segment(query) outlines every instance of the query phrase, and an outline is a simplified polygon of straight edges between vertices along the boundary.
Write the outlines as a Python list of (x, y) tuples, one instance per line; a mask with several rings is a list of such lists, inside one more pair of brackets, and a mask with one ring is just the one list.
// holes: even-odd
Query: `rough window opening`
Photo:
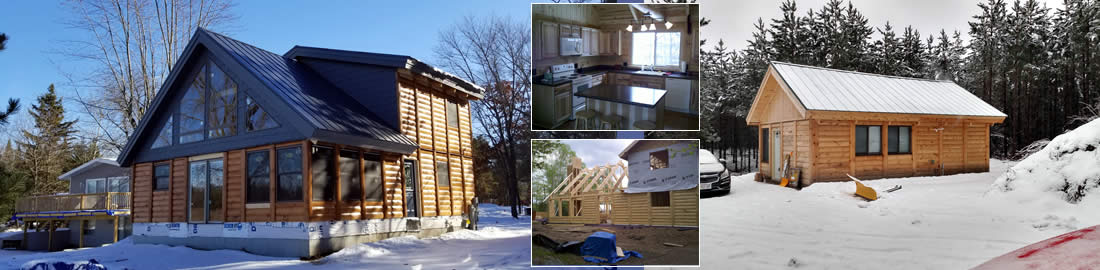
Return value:
[(575, 216), (582, 216), (581, 200), (574, 200), (574, 205), (573, 212)]
[(667, 149), (650, 153), (650, 170), (656, 170), (665, 168), (669, 168), (669, 154)]
[(666, 207), (670, 206), (670, 191), (664, 191), (660, 192), (650, 192), (651, 198), (651, 207)]

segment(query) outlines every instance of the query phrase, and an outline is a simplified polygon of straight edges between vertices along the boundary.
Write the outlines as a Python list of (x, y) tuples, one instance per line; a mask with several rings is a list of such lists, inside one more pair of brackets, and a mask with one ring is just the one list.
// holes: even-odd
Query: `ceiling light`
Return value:
[(649, 29), (655, 31), (656, 29), (655, 24), (653, 23), (651, 23)]
[(633, 28), (632, 29), (632, 25), (628, 25), (626, 28), (626, 31), (631, 32), (632, 32)]
[(642, 25), (641, 26), (641, 31), (648, 31), (646, 26), (644, 24)]
[(670, 29), (673, 25), (671, 22), (667, 21), (665, 23), (666, 29)]

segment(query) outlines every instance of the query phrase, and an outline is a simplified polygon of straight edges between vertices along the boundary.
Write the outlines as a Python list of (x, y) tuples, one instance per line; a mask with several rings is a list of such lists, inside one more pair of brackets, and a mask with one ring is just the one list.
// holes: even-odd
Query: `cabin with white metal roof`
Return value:
[(842, 181), (848, 179), (847, 174), (863, 179), (950, 174), (970, 172), (985, 172), (989, 170), (990, 126), (1003, 122), (1006, 115), (953, 82), (881, 75), (778, 62), (772, 62), (758, 90), (746, 119), (748, 124), (759, 127), (758, 164), (763, 177), (776, 180), (781, 179), (783, 166), (789, 154), (789, 168), (800, 169), (799, 187), (822, 181)]

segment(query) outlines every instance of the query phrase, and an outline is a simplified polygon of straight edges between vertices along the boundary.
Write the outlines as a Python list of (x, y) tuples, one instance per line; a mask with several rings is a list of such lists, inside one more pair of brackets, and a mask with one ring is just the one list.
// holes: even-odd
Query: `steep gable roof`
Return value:
[(236, 75), (251, 75), (252, 78), (235, 78), (243, 88), (248, 81), (258, 81), (260, 85), (251, 85), (259, 90), (278, 97), (274, 101), (294, 112), (290, 119), (279, 119), (287, 123), (307, 138), (324, 140), (399, 153), (412, 153), (418, 145), (400, 132), (381, 123), (373, 113), (304, 65), (290, 58), (279, 55), (201, 28), (196, 31), (181, 57), (157, 93), (157, 97), (120, 154), (118, 163), (127, 167), (134, 159), (135, 145), (139, 145), (155, 131), (154, 124), (150, 123), (152, 116), (162, 110), (158, 109), (164, 103), (176, 80), (182, 78), (182, 70), (199, 45), (211, 52), (211, 56), (232, 65), (229, 69), (244, 70)]
[(825, 68), (772, 61), (771, 65), (787, 88), (794, 93), (795, 97), (806, 110), (866, 112), (997, 117), (1005, 117), (1006, 115), (953, 82), (891, 76)]

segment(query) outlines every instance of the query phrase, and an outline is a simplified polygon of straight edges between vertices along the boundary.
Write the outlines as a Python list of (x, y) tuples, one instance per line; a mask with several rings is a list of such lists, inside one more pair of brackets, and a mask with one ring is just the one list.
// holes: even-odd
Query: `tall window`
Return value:
[(200, 141), (204, 139), (205, 109), (205, 89), (207, 88), (205, 72), (205, 67), (200, 69), (200, 72), (196, 75), (191, 84), (185, 93), (179, 105), (180, 114), (179, 125), (179, 144)]
[(446, 106), (447, 112), (447, 116), (448, 126), (454, 128), (459, 128), (459, 123), (458, 108), (457, 104), (450, 100), (447, 100)]
[(360, 168), (359, 163), (360, 159), (360, 155), (358, 151), (341, 150), (339, 158), (339, 172), (341, 201), (361, 201), (362, 189), (360, 178)]
[(881, 154), (881, 126), (856, 126), (855, 130), (856, 134), (855, 151), (856, 155), (874, 155)]
[(764, 128), (760, 134), (761, 146), (760, 152), (761, 154), (761, 158), (760, 163), (769, 163), (770, 144), (769, 142), (770, 134), (768, 128)]
[(247, 178), (246, 203), (265, 203), (270, 202), (270, 159), (268, 149), (261, 151), (249, 152), (246, 157), (247, 161)]
[(227, 136), (231, 136), (236, 134), (237, 104), (237, 84), (231, 79), (219, 68), (215, 64), (211, 64), (209, 69), (210, 71), (210, 106), (208, 106), (208, 138), (215, 138)]
[(334, 165), (334, 149), (326, 147), (314, 146), (312, 150), (312, 161), (311, 165), (312, 177), (312, 201), (334, 201), (336, 198), (336, 192), (335, 173), (333, 173)]
[(661, 169), (669, 167), (669, 155), (668, 150), (663, 150), (650, 153), (650, 169), (653, 170)]
[(636, 32), (632, 34), (632, 64), (637, 65), (666, 66), (674, 66), (679, 65), (680, 57), (680, 48), (681, 36), (679, 32)]
[(247, 114), (246, 131), (254, 131), (267, 129), (277, 127), (278, 125), (270, 115), (257, 103), (250, 97), (246, 97)]
[(906, 154), (911, 153), (910, 140), (910, 133), (911, 127), (907, 126), (888, 126), (888, 154)]
[(170, 164), (166, 163), (162, 164), (158, 164), (154, 166), (155, 190), (168, 190), (170, 186), (170, 175), (171, 173), (170, 168)]
[(303, 186), (302, 153), (302, 148), (299, 146), (281, 148), (276, 151), (277, 159), (277, 182), (278, 188), (276, 194), (277, 201), (301, 201), (304, 196)]
[(223, 193), (224, 191), (224, 161), (220, 158), (215, 159), (201, 160), (190, 162), (189, 170), (189, 222), (194, 223), (201, 223), (222, 222), (224, 213)]
[(173, 124), (173, 120), (171, 116), (169, 116), (158, 134), (151, 147), (152, 148), (159, 148), (171, 145), (173, 140), (172, 135)]
[(661, 192), (650, 192), (651, 198), (651, 207), (666, 207), (670, 206), (670, 191), (663, 191)]
[(449, 166), (448, 162), (436, 162), (436, 178), (437, 186), (442, 187), (450, 187)]
[[(380, 157), (376, 155), (363, 155), (364, 175), (364, 184), (366, 188), (366, 201), (382, 201), (383, 197), (383, 184)], [(406, 172), (412, 174), (416, 172)], [(411, 183), (411, 185), (416, 185), (415, 183)]]

